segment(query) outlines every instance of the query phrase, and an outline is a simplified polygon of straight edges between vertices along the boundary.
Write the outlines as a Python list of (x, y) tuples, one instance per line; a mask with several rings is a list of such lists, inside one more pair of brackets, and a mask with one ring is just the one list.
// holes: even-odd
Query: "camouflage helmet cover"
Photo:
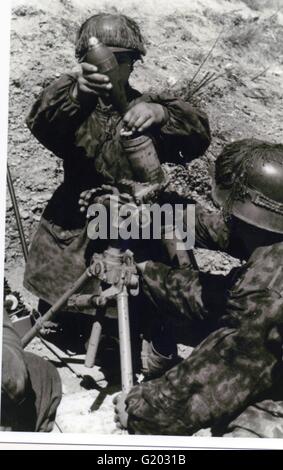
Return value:
[(87, 52), (88, 42), (91, 37), (95, 36), (104, 44), (110, 47), (113, 52), (128, 51), (136, 52), (138, 58), (146, 54), (144, 43), (144, 40), (139, 27), (135, 21), (125, 15), (119, 14), (100, 13), (95, 15), (94, 15), (85, 21), (78, 32), (76, 42), (76, 56), (80, 61)]
[(227, 215), (231, 214), (246, 222), (259, 228), (274, 232), (283, 234), (283, 144), (273, 144), (251, 139), (246, 140), (238, 141), (226, 146), (216, 161), (214, 197), (218, 203), (222, 206)]

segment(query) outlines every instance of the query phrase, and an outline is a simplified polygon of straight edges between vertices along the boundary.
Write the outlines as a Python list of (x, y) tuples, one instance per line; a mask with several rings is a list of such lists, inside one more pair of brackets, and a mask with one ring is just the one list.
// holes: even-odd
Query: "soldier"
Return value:
[(283, 145), (248, 139), (227, 145), (216, 161), (215, 182), (213, 189), (213, 197), (222, 207), (222, 213), (207, 213), (198, 207), (196, 222), (196, 243), (198, 247), (224, 251), (247, 261), (241, 268), (235, 268), (226, 276), (216, 276), (199, 272), (190, 266), (180, 269), (174, 269), (160, 263), (147, 262), (139, 266), (143, 273), (144, 288), (157, 308), (178, 321), (184, 320), (183, 329), (187, 328), (187, 336), (200, 337), (200, 342), (191, 355), (180, 364), (168, 371), (161, 377), (144, 383), (132, 389), (126, 399), (128, 418), (124, 410), (123, 396), (118, 399), (116, 420), (133, 433), (148, 434), (192, 435), (202, 428), (211, 428), (213, 435), (261, 437), (283, 437), (283, 397), (282, 393), (283, 367), (282, 357), (283, 325)]
[(24, 352), (22, 348), (20, 339), (15, 330), (5, 310), (4, 309), (3, 322), (3, 338), (2, 371), (1, 396), (1, 417), (0, 430), (24, 432), (51, 432), (54, 424), (56, 412), (60, 402), (62, 393), (61, 388), (61, 381), (56, 368), (45, 360), (31, 353)]
[[(161, 162), (185, 163), (203, 154), (210, 143), (210, 132), (206, 115), (192, 107), (189, 103), (164, 95), (141, 94), (130, 86), (129, 78), (136, 61), (141, 59), (145, 54), (144, 41), (137, 23), (125, 15), (100, 13), (91, 17), (82, 25), (78, 33), (76, 45), (76, 55), (81, 65), (81, 73), (67, 73), (46, 88), (37, 99), (27, 119), (27, 125), (35, 137), (58, 157), (64, 160), (64, 182), (56, 191), (44, 212), (37, 231), (32, 242), (26, 267), (24, 284), (27, 289), (40, 298), (39, 309), (42, 313), (63, 294), (85, 269), (94, 250), (98, 250), (98, 244), (94, 247), (87, 238), (85, 215), (80, 212), (79, 201), (81, 193), (104, 184), (117, 185), (122, 178), (133, 179), (131, 167), (122, 150), (120, 139), (120, 130), (126, 125), (129, 130), (141, 132), (149, 130), (154, 136)], [(112, 86), (107, 76), (99, 73), (96, 67), (84, 62), (89, 38), (95, 36), (113, 51), (119, 64), (120, 74), (130, 106), (123, 119), (114, 109), (109, 101), (109, 92)], [(74, 333), (78, 330), (77, 325), (73, 327)]]

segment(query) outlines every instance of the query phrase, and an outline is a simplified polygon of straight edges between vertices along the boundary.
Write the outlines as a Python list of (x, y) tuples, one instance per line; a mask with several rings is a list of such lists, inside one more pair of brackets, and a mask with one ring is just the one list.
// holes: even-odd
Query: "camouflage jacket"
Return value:
[[(81, 104), (72, 98), (72, 91), (77, 79), (76, 74), (63, 76), (45, 89), (35, 103), (27, 119), (27, 123), (31, 131), (40, 142), (57, 156), (63, 159), (64, 171), (64, 182), (56, 191), (46, 208), (30, 248), (24, 281), (24, 286), (35, 295), (50, 303), (55, 302), (84, 271), (89, 261), (93, 248), (87, 237), (85, 215), (80, 214), (78, 202), (80, 193), (87, 189), (97, 187), (104, 183), (116, 184), (123, 178), (133, 179), (132, 171), (128, 161), (122, 150), (120, 142), (120, 131), (122, 127), (122, 118), (110, 107), (105, 107), (99, 102), (85, 103)], [(184, 101), (163, 96), (143, 95), (129, 87), (127, 90), (128, 100), (133, 103), (141, 101), (161, 103), (166, 109), (169, 118), (162, 128), (156, 126), (152, 132), (161, 162), (185, 163), (204, 153), (210, 142), (210, 134), (207, 116)], [(88, 290), (92, 292), (92, 282)], [(147, 251), (149, 258), (151, 253)]]
[[(204, 328), (207, 322), (214, 318), (215, 326), (212, 331), (194, 350), (188, 358), (161, 377), (133, 388), (127, 399), (130, 431), (139, 434), (155, 434), (190, 435), (202, 428), (213, 427), (220, 427), (241, 413), (248, 405), (269, 397), (270, 391), (276, 387), (282, 388), (283, 370), (282, 356), (283, 318), (283, 242), (269, 246), (257, 248), (244, 265), (226, 277), (222, 277), (210, 275), (206, 277), (192, 268), (174, 269), (159, 263), (148, 263), (144, 276), (144, 287), (150, 297), (159, 308), (175, 318), (187, 318), (188, 332), (197, 325)], [(197, 218), (196, 230), (197, 246), (223, 250), (232, 253), (239, 252), (240, 247), (232, 237), (227, 226), (220, 215), (210, 214), (200, 211)]]
[[(86, 219), (79, 212), (78, 203), (79, 195), (82, 191), (99, 186), (103, 183), (114, 184), (125, 178), (131, 179), (132, 171), (127, 158), (122, 151), (120, 140), (120, 131), (122, 127), (122, 117), (111, 107), (103, 106), (101, 101), (94, 102), (89, 100), (81, 103), (72, 97), (72, 91), (77, 79), (77, 74), (66, 74), (46, 88), (35, 102), (27, 119), (27, 125), (34, 136), (48, 149), (64, 161), (64, 181), (50, 201), (44, 214), (45, 218), (67, 229), (82, 227)], [(168, 113), (168, 120), (162, 128), (156, 127), (152, 132), (161, 162), (185, 163), (203, 154), (210, 143), (210, 133), (208, 121), (206, 115), (192, 107), (189, 103), (162, 95), (142, 94), (128, 86), (127, 91), (128, 101), (135, 104), (141, 101), (158, 103), (163, 105)]]
[(3, 335), (2, 368), (2, 378), (1, 389), (3, 394), (15, 403), (20, 402), (24, 397), (28, 381), (28, 375), (23, 351), (19, 337), (12, 325), (7, 313), (4, 308), (3, 317)]
[(2, 369), (0, 426), (13, 431), (24, 432), (31, 432), (35, 431), (48, 432), (52, 431), (56, 410), (60, 402), (62, 393), (61, 388), (61, 381), (58, 373), (55, 367), (45, 359), (23, 350), (20, 338), (15, 330), (7, 313), (4, 308), (3, 317), (3, 340)]

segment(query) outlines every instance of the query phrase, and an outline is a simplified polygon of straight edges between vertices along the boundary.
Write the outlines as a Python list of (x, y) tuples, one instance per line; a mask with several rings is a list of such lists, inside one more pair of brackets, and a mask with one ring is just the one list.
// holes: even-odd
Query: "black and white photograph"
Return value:
[(3, 245), (1, 278), (3, 285), (1, 404), (0, 427), (1, 442), (26, 433), (47, 442), (64, 442), (75, 435), (94, 443), (94, 436), (112, 442), (175, 445), (199, 447), (203, 441), (207, 446), (257, 448), (283, 448), (283, 0), (12, 0), (10, 5), (7, 115), (1, 116), (2, 132), (1, 160), (4, 183), (1, 192)]

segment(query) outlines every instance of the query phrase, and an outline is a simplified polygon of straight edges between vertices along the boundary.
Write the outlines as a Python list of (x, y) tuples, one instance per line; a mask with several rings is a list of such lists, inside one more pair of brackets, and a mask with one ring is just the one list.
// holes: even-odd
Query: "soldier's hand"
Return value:
[[(103, 185), (100, 187), (91, 189), (85, 191), (80, 194), (79, 204), (80, 212), (86, 212), (89, 206), (95, 201), (100, 204), (109, 205), (110, 200), (115, 201), (118, 205), (128, 204), (133, 202), (133, 197), (126, 193), (119, 193), (119, 191), (116, 187), (108, 185)], [(116, 196), (116, 198), (113, 199), (113, 196)]]
[(108, 198), (112, 195), (118, 194), (118, 190), (114, 187), (109, 185), (103, 185), (100, 187), (94, 188), (83, 191), (80, 195), (80, 198), (78, 202), (79, 202), (80, 212), (86, 212), (88, 208), (94, 201), (97, 197), (97, 203), (103, 204), (104, 199), (110, 199)]
[(116, 423), (116, 427), (120, 429), (127, 429), (128, 421), (128, 414), (126, 410), (126, 406), (125, 401), (127, 395), (126, 394), (122, 392), (113, 399), (113, 402), (115, 406), (115, 415), (114, 420)]
[(142, 274), (145, 272), (147, 264), (148, 264), (148, 261), (143, 261), (145, 262), (136, 263), (136, 267), (139, 273)]
[(93, 65), (86, 63), (82, 63), (81, 66), (82, 68), (78, 78), (76, 88), (75, 86), (73, 94), (75, 98), (79, 98), (80, 94), (86, 95), (90, 97), (95, 96), (108, 97), (112, 86), (109, 79), (107, 75), (99, 73), (97, 67)]
[(96, 188), (84, 191), (80, 194), (79, 205), (80, 212), (86, 212), (89, 206), (92, 202), (92, 200), (94, 196), (97, 192)]
[(166, 121), (166, 113), (164, 108), (162, 105), (155, 103), (148, 103), (142, 102), (133, 106), (125, 115), (123, 119), (124, 123), (126, 127), (134, 132), (134, 131), (142, 132), (149, 128), (153, 125), (163, 125)]

